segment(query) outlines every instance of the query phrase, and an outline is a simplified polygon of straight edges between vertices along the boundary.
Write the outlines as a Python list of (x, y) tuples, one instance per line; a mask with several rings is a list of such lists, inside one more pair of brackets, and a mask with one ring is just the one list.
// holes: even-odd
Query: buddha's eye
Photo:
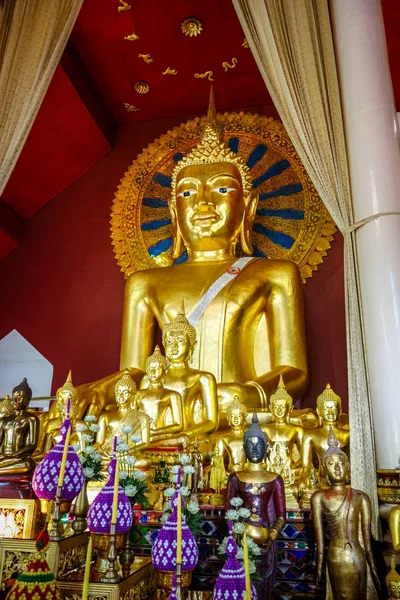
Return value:
[(230, 192), (235, 191), (237, 190), (235, 188), (219, 187), (218, 187), (213, 190), (213, 191), (224, 195)]
[(179, 197), (183, 197), (187, 198), (191, 196), (196, 193), (196, 190), (186, 190), (184, 191), (179, 193), (178, 195)]

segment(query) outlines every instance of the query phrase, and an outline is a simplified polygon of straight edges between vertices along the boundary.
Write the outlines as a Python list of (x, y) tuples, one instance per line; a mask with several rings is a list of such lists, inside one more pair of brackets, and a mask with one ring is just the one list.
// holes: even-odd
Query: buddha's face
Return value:
[(134, 400), (135, 392), (134, 390), (125, 385), (120, 385), (120, 386), (116, 388), (116, 402), (120, 405), (125, 405), (133, 400)]
[(61, 420), (65, 419), (67, 414), (68, 398), (70, 398), (70, 417), (74, 417), (76, 412), (77, 401), (77, 397), (72, 397), (70, 392), (67, 390), (59, 389), (56, 394), (57, 400), (57, 406)]
[(317, 411), (319, 415), (323, 421), (329, 424), (334, 424), (338, 421), (340, 414), (340, 408), (338, 403), (334, 400), (326, 400), (318, 407)]
[(162, 364), (158, 361), (151, 361), (148, 365), (146, 369), (146, 371), (148, 378), (151, 383), (156, 383), (160, 382), (164, 374), (164, 369)]
[(229, 425), (234, 427), (238, 427), (244, 424), (244, 415), (240, 408), (233, 408), (227, 417)]
[(13, 391), (11, 402), (13, 406), (14, 410), (19, 411), (23, 410), (28, 407), (30, 399), (25, 395), (23, 391), (19, 390), (18, 390), (14, 392)]
[(331, 483), (344, 483), (347, 477), (349, 469), (349, 462), (347, 456), (340, 454), (329, 454), (324, 460), (323, 466), (326, 474), (328, 478)]
[(178, 174), (176, 185), (176, 218), (184, 243), (188, 249), (200, 251), (216, 250), (230, 246), (237, 240), (246, 208), (243, 193), (242, 181), (239, 171), (236, 166), (227, 162), (185, 166)]
[(400, 599), (400, 582), (390, 582), (388, 587), (389, 587), (390, 598), (396, 599)]
[(166, 355), (171, 362), (178, 361), (182, 361), (186, 360), (189, 356), (191, 351), (190, 341), (188, 335), (183, 331), (176, 330), (178, 331), (169, 331), (164, 334), (163, 341)]
[(252, 437), (247, 439), (246, 443), (244, 445), (245, 454), (250, 463), (259, 463), (263, 461), (267, 448), (267, 447), (264, 441), (261, 437)]
[(271, 404), (271, 411), (274, 417), (278, 419), (284, 419), (289, 414), (290, 410), (290, 406), (287, 400), (283, 398), (281, 398), (274, 400)]

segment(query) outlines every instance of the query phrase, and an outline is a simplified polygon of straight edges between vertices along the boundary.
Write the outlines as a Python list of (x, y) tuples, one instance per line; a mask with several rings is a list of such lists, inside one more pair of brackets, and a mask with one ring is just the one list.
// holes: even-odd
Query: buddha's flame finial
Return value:
[(70, 369), (68, 373), (67, 380), (66, 378), (66, 383), (68, 383), (72, 384), (72, 369)]
[(328, 447), (322, 456), (322, 465), (326, 457), (333, 454), (347, 456), (340, 448), (338, 439), (337, 439), (332, 426), (330, 426), (327, 443), (328, 443)]
[(400, 576), (397, 571), (396, 568), (396, 562), (394, 557), (392, 557), (391, 560), (391, 568), (389, 572), (386, 577), (386, 583), (388, 587), (390, 583), (400, 583)]
[(221, 129), (218, 123), (214, 97), (214, 89), (212, 84), (210, 88), (209, 103), (207, 115), (207, 125), (217, 134), (221, 142)]
[(281, 388), (285, 389), (285, 385), (284, 383), (283, 376), (284, 375), (280, 374), (279, 384), (278, 385), (278, 389), (283, 389)]

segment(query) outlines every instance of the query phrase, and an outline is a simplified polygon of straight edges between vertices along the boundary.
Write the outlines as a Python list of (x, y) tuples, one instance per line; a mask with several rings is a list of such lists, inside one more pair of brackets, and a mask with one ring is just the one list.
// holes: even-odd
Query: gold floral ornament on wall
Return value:
[[(224, 140), (231, 150), (242, 157), (250, 170), (253, 188), (258, 190), (259, 200), (253, 231), (254, 256), (291, 260), (299, 265), (303, 283), (316, 271), (330, 247), (336, 229), (295, 150), (283, 125), (274, 119), (252, 114), (226, 113), (217, 117), (224, 130)], [(129, 168), (117, 190), (112, 209), (111, 225), (113, 249), (119, 266), (126, 277), (137, 270), (172, 264), (172, 228), (168, 204), (171, 194), (171, 176), (176, 165), (198, 142), (206, 117), (182, 124), (162, 136), (146, 147)], [(186, 260), (187, 256), (185, 251), (175, 262), (180, 263)]]
[(238, 62), (238, 59), (234, 57), (233, 59), (232, 57), (231, 65), (228, 61), (224, 61), (222, 64), (222, 68), (223, 67), (225, 72), (226, 72), (230, 69), (234, 69), (236, 66)]
[(201, 20), (195, 17), (187, 17), (182, 21), (181, 26), (182, 31), (186, 36), (195, 37), (201, 34), (203, 27)]
[(118, 8), (118, 12), (121, 13), (129, 11), (131, 9), (131, 5), (127, 4), (129, 3), (123, 0), (119, 0), (120, 7), (119, 5)]
[(133, 87), (136, 92), (140, 94), (147, 94), (150, 90), (150, 86), (148, 82), (143, 80), (136, 81)]
[(153, 60), (150, 55), (151, 54), (140, 54), (142, 53), (138, 54), (138, 57), (143, 59), (146, 64), (150, 64), (154, 61)]
[(140, 109), (135, 106), (128, 103), (124, 103), (124, 106), (128, 113), (129, 112), (136, 112), (140, 110)]
[(214, 82), (214, 75), (212, 71), (207, 71), (204, 73), (200, 74), (198, 73), (194, 74), (194, 77), (200, 79), (207, 79), (211, 82)]
[(140, 39), (138, 35), (134, 32), (131, 32), (133, 33), (125, 36), (124, 35), (124, 40), (131, 41), (135, 41), (139, 39)]

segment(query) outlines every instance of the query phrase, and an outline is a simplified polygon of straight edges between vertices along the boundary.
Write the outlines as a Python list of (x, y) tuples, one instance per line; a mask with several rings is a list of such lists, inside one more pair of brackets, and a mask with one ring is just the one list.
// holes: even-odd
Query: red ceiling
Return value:
[[(1, 199), (0, 209), (0, 259), (15, 247), (23, 229), (23, 220), (29, 218), (63, 189), (77, 179), (110, 150), (117, 123), (176, 115), (183, 117), (205, 113), (210, 84), (208, 79), (194, 78), (195, 73), (213, 72), (217, 107), (220, 111), (272, 104), (250, 50), (242, 46), (244, 36), (230, 0), (181, 0), (177, 1), (143, 0), (130, 0), (130, 11), (119, 13), (120, 0), (85, 0), (71, 37), (71, 41), (57, 70), (16, 167)], [(400, 0), (382, 0), (396, 104), (400, 111)], [(181, 21), (188, 16), (196, 16), (203, 23), (203, 31), (198, 37), (186, 37), (181, 30)], [(140, 79), (150, 84), (149, 94), (141, 95), (134, 91), (133, 84)], [(233, 58), (238, 59), (235, 68), (225, 71), (222, 65), (224, 61), (231, 63)], [(177, 69), (177, 75), (161, 75), (167, 67)], [(140, 38), (134, 42), (123, 39), (134, 31)], [(154, 61), (147, 65), (139, 55), (148, 53)], [(126, 112), (124, 102), (136, 106), (138, 112)], [(7, 220), (1, 216), (8, 210)]]

